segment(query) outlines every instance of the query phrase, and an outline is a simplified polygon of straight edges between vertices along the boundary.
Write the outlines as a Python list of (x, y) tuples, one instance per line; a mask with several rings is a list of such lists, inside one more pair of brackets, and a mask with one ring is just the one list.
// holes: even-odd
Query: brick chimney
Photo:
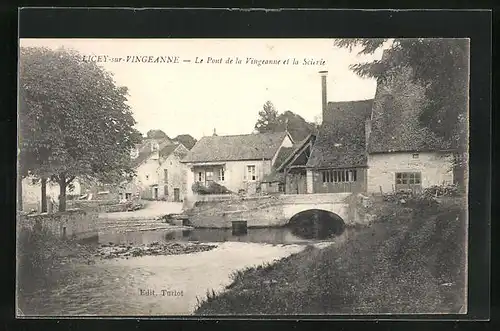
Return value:
[(321, 77), (322, 98), (322, 117), (321, 122), (323, 122), (325, 117), (326, 117), (327, 107), (327, 77), (328, 71), (320, 71), (319, 73)]

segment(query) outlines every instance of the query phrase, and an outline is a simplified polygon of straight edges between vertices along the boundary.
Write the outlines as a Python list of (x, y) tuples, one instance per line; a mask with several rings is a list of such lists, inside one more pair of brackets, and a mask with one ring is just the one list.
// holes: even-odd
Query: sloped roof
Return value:
[(284, 182), (284, 172), (282, 169), (278, 170), (284, 163), (288, 162), (292, 155), (296, 153), (300, 149), (311, 139), (315, 139), (315, 135), (310, 134), (310, 135), (301, 141), (293, 145), (293, 147), (282, 147), (279, 152), (271, 171), (268, 175), (265, 175), (262, 181), (265, 182)]
[(161, 139), (154, 139), (146, 138), (141, 143), (136, 145), (138, 152), (138, 156), (132, 159), (132, 163), (133, 167), (137, 167), (149, 158), (153, 153), (151, 149), (151, 143), (156, 141), (159, 145), (159, 150), (162, 151), (166, 146), (173, 145), (173, 142), (169, 138)]
[(182, 158), (183, 157), (187, 154), (188, 150), (184, 145), (180, 143), (175, 141), (174, 143), (167, 145), (161, 149), (159, 153), (160, 157), (166, 158), (170, 155), (175, 152)]
[(365, 121), (370, 117), (373, 100), (360, 100), (362, 101), (340, 102), (329, 102), (328, 105), (326, 117), (327, 121), (322, 124), (308, 160), (307, 167), (320, 168), (326, 168), (330, 167), (335, 168), (367, 166), (367, 157), (365, 141)]
[(295, 146), (293, 147), (282, 147), (279, 151), (274, 165), (276, 168), (280, 166), (295, 150), (297, 147)]
[(209, 136), (201, 138), (189, 152), (183, 160), (183, 162), (202, 162), (247, 160), (272, 159), (278, 150), (287, 135), (287, 132), (280, 132), (278, 133), (265, 133), (241, 135), (219, 136)]
[(374, 101), (373, 99), (368, 99), (366, 100), (345, 101), (333, 102), (328, 102), (328, 107), (326, 113), (323, 114), (323, 122), (334, 123), (342, 120), (351, 113), (367, 112), (371, 112)]
[(401, 70), (396, 74), (390, 76), (388, 80), (377, 84), (377, 88), (373, 108), (371, 130), (368, 146), (369, 153), (397, 152), (430, 151), (446, 150), (453, 147), (439, 139), (428, 127), (423, 126), (419, 118), (426, 105), (425, 88), (412, 81), (412, 75), (411, 71), (408, 67), (406, 70)]

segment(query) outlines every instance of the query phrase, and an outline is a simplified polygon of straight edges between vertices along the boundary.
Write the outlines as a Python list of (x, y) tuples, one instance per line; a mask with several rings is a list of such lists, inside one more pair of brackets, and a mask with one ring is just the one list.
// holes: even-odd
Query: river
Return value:
[(102, 233), (94, 244), (111, 242), (117, 244), (123, 243), (144, 244), (169, 241), (196, 241), (206, 243), (216, 243), (217, 247), (209, 251), (181, 255), (132, 257), (127, 259), (101, 260), (97, 259), (95, 264), (68, 264), (59, 266), (53, 275), (51, 285), (30, 295), (24, 302), (22, 314), (26, 316), (98, 316), (191, 315), (196, 308), (197, 300), (205, 297), (208, 291), (220, 292), (232, 282), (231, 275), (234, 271), (271, 262), (302, 250), (309, 244), (322, 245), (339, 244), (345, 240), (350, 231), (346, 231), (341, 235), (326, 241), (305, 240), (295, 236), (287, 227), (276, 229), (249, 229), (247, 235), (233, 236), (231, 230), (213, 229), (204, 229), (168, 231), (134, 231), (123, 233)]

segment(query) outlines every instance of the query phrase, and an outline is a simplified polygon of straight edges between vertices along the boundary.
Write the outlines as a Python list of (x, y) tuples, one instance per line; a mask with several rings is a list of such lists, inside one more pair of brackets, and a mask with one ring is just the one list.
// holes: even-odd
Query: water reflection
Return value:
[(284, 227), (280, 228), (248, 228), (246, 233), (240, 234), (235, 234), (232, 229), (214, 229), (210, 228), (204, 229), (199, 228), (167, 230), (142, 231), (123, 233), (100, 233), (98, 239), (97, 243), (132, 244), (136, 245), (149, 244), (153, 242), (170, 242), (174, 241), (189, 242), (245, 242), (275, 244), (292, 244), (303, 243), (320, 240), (327, 240), (335, 237), (335, 233), (325, 233), (320, 229), (310, 230), (304, 232), (304, 229), (299, 229), (291, 227)]

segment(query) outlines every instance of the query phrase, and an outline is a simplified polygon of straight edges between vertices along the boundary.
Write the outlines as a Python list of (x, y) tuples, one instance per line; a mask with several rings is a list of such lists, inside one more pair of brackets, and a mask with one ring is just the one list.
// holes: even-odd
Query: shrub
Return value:
[(416, 209), (432, 207), (436, 206), (437, 202), (434, 196), (429, 194), (429, 192), (425, 191), (421, 192), (417, 192), (409, 190), (403, 190), (383, 195), (383, 201), (390, 202), (406, 206), (407, 207)]
[(424, 190), (424, 194), (431, 196), (437, 197), (441, 196), (450, 197), (455, 197), (459, 196), (463, 193), (461, 188), (458, 185), (454, 184), (449, 184), (447, 185), (435, 185), (428, 188)]
[(226, 187), (215, 182), (211, 182), (208, 186), (208, 187), (199, 182), (195, 182), (192, 186), (192, 188), (193, 192), (199, 194), (203, 195), (214, 194), (228, 194), (232, 192), (226, 188)]

